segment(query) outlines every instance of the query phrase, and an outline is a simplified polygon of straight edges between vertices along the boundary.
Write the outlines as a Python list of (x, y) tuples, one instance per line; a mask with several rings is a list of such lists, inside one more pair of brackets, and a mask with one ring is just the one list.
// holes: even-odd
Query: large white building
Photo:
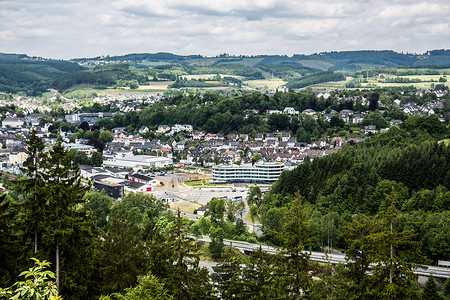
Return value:
[(271, 183), (276, 181), (282, 172), (285, 168), (284, 163), (280, 162), (261, 162), (254, 165), (219, 165), (213, 167), (213, 182), (238, 182), (261, 183)]
[(170, 166), (173, 162), (172, 158), (143, 155), (138, 155), (134, 156), (116, 157), (114, 159), (110, 160), (103, 161), (104, 166), (116, 167), (125, 168), (131, 168), (135, 171), (141, 169), (143, 170), (151, 168), (160, 168)]

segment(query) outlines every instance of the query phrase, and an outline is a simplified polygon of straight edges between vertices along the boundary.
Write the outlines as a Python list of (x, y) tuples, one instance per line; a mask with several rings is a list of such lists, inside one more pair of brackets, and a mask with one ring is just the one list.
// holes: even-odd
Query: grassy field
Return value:
[(193, 180), (189, 181), (185, 181), (184, 183), (189, 186), (197, 188), (208, 187), (228, 187), (233, 185), (231, 184), (220, 184), (222, 185), (214, 184), (208, 184), (206, 183), (204, 184), (203, 185), (201, 180)]
[[(198, 75), (187, 75), (182, 77), (186, 77), (189, 80), (194, 79), (198, 80), (199, 79), (209, 79), (217, 75), (218, 74), (202, 74)], [(225, 77), (233, 77), (241, 80), (245, 77), (242, 76), (230, 75), (223, 74), (219, 74), (222, 78)]]
[(149, 91), (153, 92), (158, 91), (163, 91), (167, 90), (169, 85), (175, 82), (173, 81), (157, 81), (155, 82), (151, 82), (147, 85), (143, 85), (138, 88), (137, 91), (143, 92), (144, 91)]
[(254, 89), (274, 89), (280, 86), (282, 86), (286, 84), (286, 82), (279, 78), (265, 78), (267, 79), (257, 80), (252, 80), (244, 81), (244, 85), (245, 83), (249, 88)]
[(194, 210), (198, 209), (201, 205), (187, 201), (182, 201), (178, 202), (172, 203), (169, 204), (170, 208), (176, 210), (180, 209), (181, 213), (182, 212), (193, 214), (194, 212)]

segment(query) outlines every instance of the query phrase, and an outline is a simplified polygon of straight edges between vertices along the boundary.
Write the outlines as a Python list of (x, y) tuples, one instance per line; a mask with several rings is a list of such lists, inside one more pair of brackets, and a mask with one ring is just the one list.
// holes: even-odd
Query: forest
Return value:
[[(310, 205), (312, 212), (309, 219), (311, 229), (315, 231), (315, 242), (310, 245), (314, 249), (321, 249), (324, 245), (324, 239), (340, 248), (348, 247), (340, 234), (344, 223), (349, 222), (357, 215), (373, 216), (386, 210), (391, 205), (386, 196), (394, 192), (396, 196), (394, 205), (399, 211), (410, 229), (414, 229), (423, 257), (415, 262), (437, 264), (437, 260), (450, 260), (450, 244), (448, 223), (450, 219), (450, 147), (438, 141), (450, 137), (449, 129), (436, 118), (414, 116), (409, 118), (398, 127), (392, 127), (388, 132), (372, 136), (367, 142), (345, 147), (336, 153), (301, 164), (295, 170), (283, 172), (278, 181), (272, 185), (270, 192), (256, 201), (254, 211), (261, 219), (268, 240), (272, 240), (271, 231), (280, 228), (279, 218), (284, 215), (285, 207), (299, 195)], [(331, 228), (322, 227), (324, 220), (332, 220)]]

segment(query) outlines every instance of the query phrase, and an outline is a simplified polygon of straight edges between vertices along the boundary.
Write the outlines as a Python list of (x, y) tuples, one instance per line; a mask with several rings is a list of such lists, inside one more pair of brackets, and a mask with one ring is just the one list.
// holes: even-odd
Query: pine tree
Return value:
[(188, 219), (181, 217), (179, 210), (174, 221), (173, 227), (168, 233), (166, 248), (170, 255), (168, 261), (170, 268), (163, 281), (167, 286), (168, 290), (173, 294), (174, 299), (209, 299), (212, 295), (212, 287), (210, 284), (208, 270), (199, 266), (200, 258), (194, 246), (194, 240), (187, 236)]
[(346, 260), (347, 262), (345, 266), (347, 271), (345, 272), (346, 278), (350, 280), (348, 287), (349, 292), (358, 299), (365, 299), (367, 295), (367, 289), (370, 278), (369, 271), (371, 271), (371, 263), (373, 263), (375, 258), (375, 245), (372, 244), (369, 238), (373, 232), (375, 223), (374, 220), (364, 215), (359, 215), (349, 223), (345, 223), (343, 227), (344, 232), (343, 235), (349, 247), (346, 253)]
[(443, 286), (443, 292), (442, 290), (443, 295), (445, 298), (446, 299), (450, 299), (450, 278), (446, 280)]
[(307, 224), (307, 216), (308, 208), (303, 205), (300, 197), (298, 194), (295, 200), (290, 203), (288, 212), (283, 217), (282, 231), (275, 233), (276, 237), (282, 242), (283, 246), (277, 256), (276, 267), (274, 271), (275, 276), (279, 276), (279, 286), (280, 292), (279, 297), (284, 297), (298, 299), (303, 295), (309, 291), (312, 285), (312, 280), (308, 273), (310, 252), (306, 251), (307, 246), (312, 243), (313, 239), (308, 235), (309, 227)]
[(443, 297), (439, 294), (436, 283), (433, 277), (429, 277), (421, 294), (421, 298), (424, 300), (443, 300)]
[(412, 230), (399, 231), (396, 229), (401, 215), (394, 205), (397, 195), (393, 190), (392, 193), (386, 197), (391, 204), (384, 213), (380, 214), (375, 232), (370, 235), (369, 239), (373, 246), (375, 251), (374, 258), (375, 267), (373, 267), (373, 275), (371, 278), (371, 283), (372, 293), (379, 295), (387, 299), (409, 298), (417, 295), (412, 286), (417, 276), (413, 273), (414, 264), (405, 261), (402, 257), (406, 254), (418, 256), (417, 249), (418, 242), (415, 241), (416, 235)]
[(145, 243), (143, 235), (143, 231), (135, 222), (133, 215), (123, 205), (119, 205), (118, 211), (110, 217), (108, 225), (108, 231), (99, 242), (100, 249), (98, 262), (100, 266), (100, 272), (102, 280), (101, 289), (102, 293), (107, 294), (117, 292), (122, 292), (126, 288), (135, 285), (138, 276), (145, 275), (148, 271), (148, 266), (150, 261), (145, 249)]
[(21, 220), (25, 224), (25, 228), (33, 230), (34, 244), (34, 251), (35, 255), (38, 251), (38, 246), (39, 236), (42, 232), (43, 211), (43, 207), (45, 203), (42, 174), (42, 165), (41, 161), (45, 161), (44, 144), (43, 140), (35, 134), (37, 130), (33, 129), (29, 138), (26, 142), (27, 146), (27, 151), (28, 157), (26, 166), (21, 169), (23, 173), (26, 177), (16, 181), (16, 185), (20, 187), (21, 192), (24, 194), (26, 199), (23, 205), (25, 211), (25, 215)]
[(87, 190), (87, 187), (82, 186), (78, 166), (72, 166), (72, 156), (62, 144), (60, 139), (52, 148), (43, 160), (42, 180), (46, 204), (45, 202), (44, 221), (45, 225), (43, 242), (49, 246), (53, 247), (55, 255), (55, 266), (56, 284), (59, 292), (61, 289), (61, 251), (72, 242), (72, 238), (76, 235), (79, 228), (84, 222), (88, 222), (86, 215), (78, 210), (80, 205), (84, 202), (83, 196)]
[(261, 247), (250, 256), (249, 261), (242, 270), (242, 291), (243, 299), (278, 299), (278, 277), (273, 276), (274, 269), (273, 264), (276, 258), (276, 257), (271, 254), (264, 252)]

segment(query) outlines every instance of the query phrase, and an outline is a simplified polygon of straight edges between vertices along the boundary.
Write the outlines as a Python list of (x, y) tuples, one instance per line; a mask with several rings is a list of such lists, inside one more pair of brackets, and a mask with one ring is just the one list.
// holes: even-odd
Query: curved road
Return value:
[[(231, 240), (224, 240), (224, 244), (230, 246), (234, 247), (242, 252), (253, 252), (261, 247), (263, 251), (274, 254), (278, 253), (278, 249), (274, 247)], [(429, 277), (429, 276), (441, 278), (450, 278), (450, 268), (439, 267), (426, 265), (423, 265), (423, 268), (418, 268), (414, 270), (415, 274)], [(320, 252), (310, 252), (310, 260), (319, 262), (336, 264), (341, 263), (346, 263), (345, 255), (341, 254), (327, 254)], [(197, 240), (207, 242), (212, 242), (208, 237), (203, 237), (201, 238), (196, 238)]]

